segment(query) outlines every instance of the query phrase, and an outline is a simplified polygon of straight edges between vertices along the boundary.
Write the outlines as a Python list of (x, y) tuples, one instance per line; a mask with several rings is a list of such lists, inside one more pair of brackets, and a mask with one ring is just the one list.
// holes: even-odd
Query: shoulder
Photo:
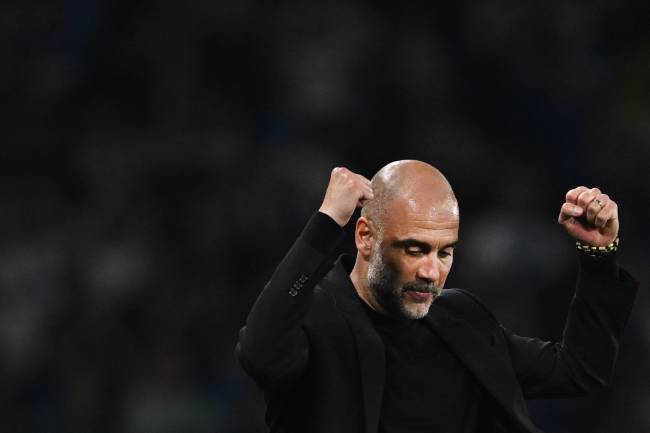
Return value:
[(436, 299), (435, 303), (446, 310), (451, 314), (469, 321), (489, 321), (499, 323), (493, 314), (476, 295), (465, 289), (453, 288), (444, 289), (438, 299)]

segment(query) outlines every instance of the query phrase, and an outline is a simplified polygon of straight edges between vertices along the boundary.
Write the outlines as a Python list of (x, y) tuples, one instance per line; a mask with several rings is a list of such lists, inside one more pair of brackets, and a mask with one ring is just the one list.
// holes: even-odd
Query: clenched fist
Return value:
[(602, 193), (600, 189), (580, 186), (567, 192), (565, 202), (561, 208), (558, 221), (574, 239), (584, 244), (597, 247), (606, 246), (613, 242), (617, 237), (619, 229), (618, 206), (607, 194)]
[(337, 167), (332, 170), (329, 184), (326, 191), (324, 199), (319, 211), (326, 214), (332, 218), (342, 227), (346, 225), (354, 212), (357, 206), (362, 206), (365, 201), (373, 198), (373, 194), (370, 181), (366, 178), (343, 167)]

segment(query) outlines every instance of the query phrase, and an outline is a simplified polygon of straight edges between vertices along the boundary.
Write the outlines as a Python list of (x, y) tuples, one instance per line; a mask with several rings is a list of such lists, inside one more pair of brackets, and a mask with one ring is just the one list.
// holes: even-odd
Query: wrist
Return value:
[(576, 241), (576, 248), (579, 253), (587, 255), (596, 257), (609, 256), (614, 255), (618, 250), (619, 242), (619, 238), (617, 235), (616, 238), (609, 244), (605, 246), (592, 246), (588, 244)]
[(344, 227), (347, 223), (349, 219), (349, 216), (347, 219), (343, 218), (330, 208), (323, 206), (321, 206), (318, 211), (326, 215), (336, 222), (340, 227)]
[(340, 243), (344, 236), (344, 231), (330, 216), (319, 212), (315, 212), (306, 225), (301, 234), (302, 239), (313, 248), (325, 255), (328, 255), (334, 251)]

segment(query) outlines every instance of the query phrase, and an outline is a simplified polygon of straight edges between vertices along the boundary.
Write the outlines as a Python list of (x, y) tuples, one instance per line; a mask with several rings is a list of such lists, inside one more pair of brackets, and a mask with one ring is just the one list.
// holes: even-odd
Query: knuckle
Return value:
[(583, 193), (584, 194), (580, 194), (577, 199), (578, 204), (583, 207), (587, 204), (587, 202), (585, 194)]
[(568, 201), (575, 201), (583, 191), (587, 190), (588, 189), (584, 186), (579, 186), (577, 187), (572, 189), (567, 192), (565, 196)]

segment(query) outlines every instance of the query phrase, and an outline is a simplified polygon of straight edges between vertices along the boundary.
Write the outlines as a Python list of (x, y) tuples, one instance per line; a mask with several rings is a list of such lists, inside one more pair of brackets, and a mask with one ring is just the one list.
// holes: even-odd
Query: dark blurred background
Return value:
[[(439, 166), (454, 186), (461, 205), (461, 244), (449, 285), (472, 289), (507, 326), (523, 334), (559, 339), (575, 278), (574, 246), (555, 221), (566, 190), (578, 185), (599, 186), (619, 202), (622, 218), (620, 260), (642, 283), (610, 388), (584, 399), (530, 402), (534, 422), (551, 432), (650, 432), (650, 337), (648, 252), (650, 248), (650, 107), (648, 2), (554, 1), (363, 2), (222, 0), (181, 2), (105, 0), (11, 0), (0, 3), (2, 132), (0, 188), (0, 431), (16, 433), (202, 433), (248, 433), (264, 431), (262, 395), (233, 362), (237, 332), (259, 291), (321, 200), (332, 167), (341, 165), (368, 176), (393, 159), (418, 158)], [(354, 251), (350, 237), (341, 251)]]

